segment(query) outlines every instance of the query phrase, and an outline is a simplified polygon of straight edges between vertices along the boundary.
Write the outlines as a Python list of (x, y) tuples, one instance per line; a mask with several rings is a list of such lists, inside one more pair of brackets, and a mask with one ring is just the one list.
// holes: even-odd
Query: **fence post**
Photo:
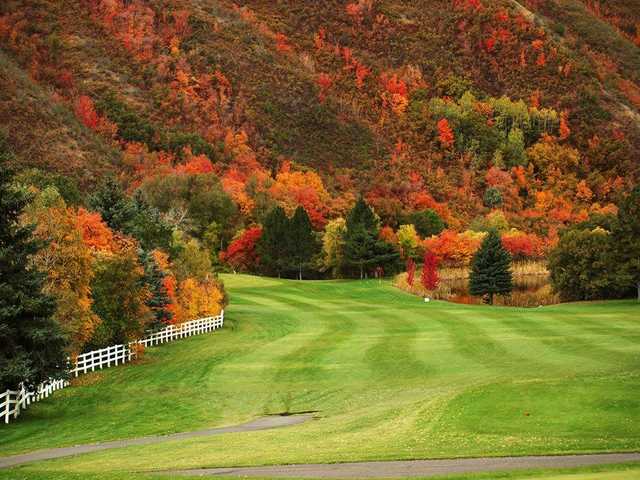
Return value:
[(5, 400), (3, 416), (6, 424), (10, 423), (9, 422), (9, 415), (10, 409), (9, 404), (10, 406), (10, 392), (11, 391), (7, 390), (4, 395), (5, 396)]

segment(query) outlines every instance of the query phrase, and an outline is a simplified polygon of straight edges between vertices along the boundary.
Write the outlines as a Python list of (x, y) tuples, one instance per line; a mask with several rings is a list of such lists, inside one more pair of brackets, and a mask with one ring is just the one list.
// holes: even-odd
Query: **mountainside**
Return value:
[(304, 205), (318, 229), (333, 217), (343, 216), (359, 193), (363, 193), (386, 225), (397, 226), (410, 212), (432, 208), (453, 228), (460, 231), (498, 207), (511, 226), (550, 239), (562, 225), (585, 219), (589, 213), (616, 211), (612, 204), (638, 179), (640, 135), (640, 0), (616, 1), (539, 0), (517, 1), (450, 0), (269, 1), (183, 0), (5, 0), (0, 7), (0, 119), (21, 166), (34, 166), (74, 177), (86, 192), (105, 171), (117, 172), (130, 191), (173, 173), (215, 174), (242, 214), (233, 228), (261, 221), (270, 204), (283, 204), (290, 214), (298, 203)]

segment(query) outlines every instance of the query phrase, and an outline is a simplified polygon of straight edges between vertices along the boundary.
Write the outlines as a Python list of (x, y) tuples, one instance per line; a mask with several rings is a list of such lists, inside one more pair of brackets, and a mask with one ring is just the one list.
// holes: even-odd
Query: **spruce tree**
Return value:
[(267, 274), (276, 274), (279, 278), (287, 265), (288, 236), (290, 235), (290, 222), (283, 208), (278, 206), (271, 210), (264, 220), (262, 235), (258, 244), (258, 251), (260, 258), (260, 262), (266, 270)]
[(480, 248), (473, 258), (469, 284), (469, 290), (471, 294), (481, 296), (488, 295), (488, 303), (492, 305), (493, 301), (494, 295), (507, 295), (511, 293), (512, 289), (511, 258), (510, 254), (504, 249), (499, 235), (496, 230), (491, 230), (482, 243)]
[(365, 268), (374, 263), (375, 259), (376, 239), (372, 231), (367, 231), (363, 224), (356, 224), (348, 227), (345, 237), (345, 259), (347, 263), (358, 268), (360, 280), (365, 278)]
[(292, 218), (289, 223), (288, 249), (288, 253), (291, 263), (297, 270), (298, 279), (302, 281), (303, 268), (308, 265), (315, 252), (317, 247), (311, 223), (308, 215), (305, 209), (300, 205), (296, 210)]
[[(137, 190), (134, 195), (131, 204), (132, 213), (130, 219), (124, 226), (123, 232), (134, 237), (139, 241), (142, 248), (148, 251), (158, 248), (164, 249), (168, 249), (171, 242), (173, 228), (163, 218), (159, 210), (149, 205), (143, 195), (141, 190)], [(127, 215), (129, 215), (128, 211), (129, 207), (127, 207)]]
[(365, 230), (377, 235), (379, 232), (379, 220), (370, 206), (366, 202), (361, 195), (347, 217), (347, 229), (356, 225), (362, 225)]
[(379, 223), (372, 209), (366, 202), (363, 197), (360, 197), (350, 212), (346, 220), (345, 247), (345, 259), (347, 263), (358, 268), (360, 279), (365, 278), (365, 268), (370, 265), (375, 261), (375, 246), (379, 232)]
[(151, 310), (154, 317), (152, 321), (149, 325), (150, 329), (155, 331), (163, 328), (170, 324), (173, 316), (167, 307), (171, 302), (164, 284), (165, 275), (157, 264), (151, 252), (140, 251), (140, 259), (144, 269), (144, 280), (148, 287), (151, 294), (146, 303)]
[(135, 206), (130, 198), (129, 199), (118, 182), (113, 176), (108, 176), (92, 195), (89, 198), (89, 205), (91, 209), (100, 213), (103, 219), (107, 224), (111, 228), (119, 231), (128, 233), (135, 216), (136, 212)]
[(32, 238), (33, 227), (20, 226), (19, 218), (28, 201), (28, 195), (12, 186), (12, 173), (6, 166), (11, 154), (0, 137), (0, 391), (16, 388), (21, 381), (28, 386), (33, 386), (51, 377), (58, 378), (63, 376), (66, 362), (64, 350), (66, 341), (59, 327), (52, 318), (56, 307), (54, 298), (42, 292), (45, 275), (29, 266), (29, 258), (38, 252), (41, 245)]
[(372, 209), (361, 196), (347, 217), (346, 226), (346, 232), (344, 238), (344, 254), (346, 263), (357, 268), (361, 279), (363, 279), (368, 268), (374, 266), (387, 266), (398, 262), (399, 254), (393, 246), (379, 238), (379, 221)]

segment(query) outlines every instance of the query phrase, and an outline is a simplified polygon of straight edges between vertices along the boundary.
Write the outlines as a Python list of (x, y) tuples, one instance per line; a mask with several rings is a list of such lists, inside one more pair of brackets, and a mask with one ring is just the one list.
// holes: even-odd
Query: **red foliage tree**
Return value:
[(407, 282), (409, 286), (413, 286), (414, 282), (414, 281), (416, 266), (415, 262), (412, 257), (407, 262)]
[(482, 10), (482, 4), (480, 0), (453, 0), (453, 4), (454, 8), (461, 10), (470, 11), (474, 11), (476, 12)]
[(454, 133), (450, 126), (448, 121), (446, 118), (442, 118), (437, 124), (439, 135), (439, 139), (442, 145), (446, 148), (450, 148), (453, 146), (455, 139)]
[(100, 117), (94, 108), (94, 104), (91, 98), (85, 95), (81, 95), (76, 101), (74, 110), (77, 117), (86, 127), (92, 130), (97, 130), (100, 125), (101, 121)]
[(533, 259), (542, 257), (544, 254), (544, 242), (541, 238), (534, 234), (528, 234), (518, 231), (514, 231), (504, 234), (501, 239), (503, 246), (511, 255), (515, 260), (524, 259)]
[(333, 79), (330, 74), (324, 73), (320, 73), (316, 81), (320, 90), (319, 93), (319, 100), (322, 104), (326, 100), (326, 96), (329, 90), (333, 84)]
[(437, 269), (438, 267), (438, 258), (432, 252), (428, 251), (425, 253), (422, 272), (421, 276), (421, 280), (423, 287), (427, 290), (431, 291), (435, 290), (438, 286), (439, 282), (439, 278)]
[(95, 251), (106, 252), (113, 252), (118, 249), (114, 241), (114, 236), (112, 231), (103, 220), (100, 213), (90, 212), (83, 208), (80, 208), (77, 213), (78, 224), (82, 234), (83, 242), (90, 248)]
[(275, 35), (276, 47), (277, 51), (282, 53), (286, 53), (290, 52), (294, 49), (289, 42), (288, 37), (282, 33), (278, 33)]
[(259, 258), (256, 251), (256, 246), (262, 234), (262, 229), (259, 227), (251, 227), (243, 232), (241, 235), (230, 244), (226, 251), (220, 253), (220, 257), (221, 261), (225, 262), (231, 266), (235, 271), (248, 271), (254, 268), (259, 262)]
[(117, 130), (117, 126), (106, 118), (102, 117), (96, 112), (93, 101), (89, 96), (81, 95), (75, 102), (74, 110), (77, 118), (88, 128), (109, 138), (115, 137)]
[(364, 85), (364, 81), (369, 74), (371, 73), (369, 69), (365, 66), (358, 62), (356, 62), (355, 67), (356, 81), (356, 85), (360, 90)]

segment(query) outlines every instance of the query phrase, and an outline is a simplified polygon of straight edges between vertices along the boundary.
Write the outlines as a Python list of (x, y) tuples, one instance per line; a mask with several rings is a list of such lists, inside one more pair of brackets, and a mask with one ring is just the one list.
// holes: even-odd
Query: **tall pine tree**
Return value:
[(8, 148), (0, 137), (0, 390), (15, 389), (20, 382), (33, 386), (51, 377), (59, 377), (63, 375), (66, 361), (64, 350), (66, 341), (59, 327), (52, 318), (56, 308), (54, 299), (42, 293), (42, 288), (45, 276), (29, 266), (29, 258), (37, 253), (40, 246), (32, 237), (33, 228), (19, 225), (19, 217), (28, 201), (27, 194), (12, 187), (12, 173), (7, 167), (7, 162), (11, 158)]
[(374, 212), (361, 196), (347, 217), (346, 226), (344, 254), (346, 263), (357, 269), (361, 279), (365, 278), (367, 270), (375, 266), (383, 267), (397, 264), (399, 254), (392, 245), (379, 238), (379, 221)]
[(317, 245), (310, 220), (306, 210), (299, 205), (289, 223), (289, 235), (287, 240), (288, 248), (288, 253), (291, 264), (296, 268), (298, 280), (302, 280), (303, 276), (303, 270), (310, 262), (312, 257), (317, 249)]
[(257, 247), (261, 265), (265, 268), (267, 274), (276, 274), (279, 278), (286, 268), (288, 261), (288, 237), (290, 234), (290, 221), (282, 207), (278, 206), (270, 211), (263, 223), (263, 231)]
[(132, 201), (125, 193), (115, 177), (109, 175), (89, 198), (89, 205), (91, 209), (100, 213), (103, 219), (110, 228), (123, 232), (128, 233), (132, 222), (136, 214), (136, 208)]
[[(130, 219), (124, 227), (123, 232), (132, 236), (138, 240), (143, 249), (150, 251), (157, 248), (167, 250), (171, 242), (173, 228), (165, 220), (158, 209), (150, 206), (145, 199), (141, 190), (137, 190), (134, 195), (130, 204), (132, 210), (132, 214), (129, 213), (129, 206), (125, 207), (127, 211), (126, 216), (131, 215)], [(123, 205), (128, 205), (127, 199), (124, 199)]]
[(469, 290), (472, 295), (483, 296), (487, 295), (489, 304), (493, 304), (494, 295), (507, 295), (511, 293), (512, 289), (511, 256), (503, 247), (499, 234), (495, 230), (491, 230), (482, 243), (480, 248), (473, 258), (469, 284)]
[(165, 275), (156, 262), (151, 252), (140, 251), (140, 260), (144, 270), (144, 280), (149, 289), (150, 295), (146, 303), (150, 309), (154, 317), (148, 326), (153, 331), (159, 330), (165, 327), (171, 323), (173, 316), (167, 307), (172, 303), (164, 283)]

